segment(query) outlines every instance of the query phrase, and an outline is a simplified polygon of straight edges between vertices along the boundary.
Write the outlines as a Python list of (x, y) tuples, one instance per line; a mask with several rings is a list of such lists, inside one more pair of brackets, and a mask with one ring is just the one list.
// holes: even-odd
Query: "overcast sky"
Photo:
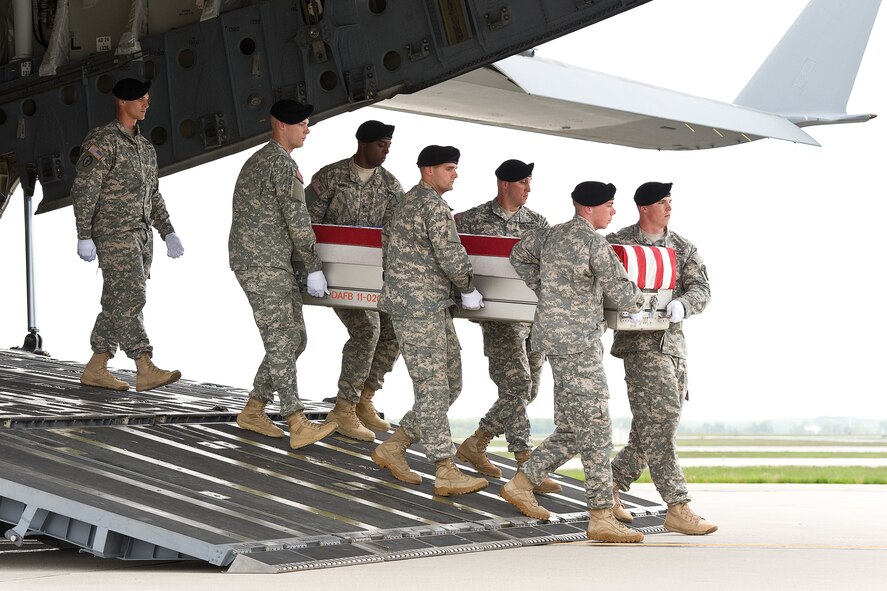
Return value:
[[(695, 243), (707, 263), (714, 300), (705, 312), (684, 322), (690, 348), (690, 403), (685, 407), (684, 420), (737, 420), (835, 415), (887, 419), (887, 389), (883, 375), (887, 307), (878, 255), (885, 205), (883, 140), (887, 118), (887, 28), (883, 14), (876, 23), (847, 111), (882, 114), (866, 124), (806, 128), (822, 148), (768, 140), (727, 148), (680, 153), (640, 150), (401, 114), (370, 107), (313, 125), (305, 146), (293, 153), (306, 179), (322, 165), (353, 155), (355, 127), (370, 117), (397, 125), (387, 166), (408, 190), (418, 181), (415, 156), (427, 144), (450, 144), (461, 148), (460, 177), (446, 199), (459, 212), (495, 196), (494, 168), (508, 157), (536, 163), (529, 206), (557, 224), (572, 217), (569, 193), (578, 182), (598, 179), (618, 186), (612, 231), (637, 221), (632, 197), (636, 185), (649, 180), (674, 182), (672, 228)], [(181, 369), (185, 378), (248, 388), (264, 352), (248, 304), (226, 262), (231, 196), (238, 170), (253, 150), (161, 179), (161, 190), (187, 253), (179, 260), (168, 259), (157, 234), (145, 321), (159, 367)], [(658, 0), (539, 48), (540, 56), (730, 103), (805, 5), (803, 0)], [(85, 362), (89, 357), (89, 334), (98, 308), (102, 281), (95, 264), (78, 259), (73, 212), (68, 208), (36, 217), (37, 318), (46, 349), (56, 358)], [(0, 311), (0, 347), (19, 346), (27, 331), (21, 194), (19, 190), (0, 222), (0, 271), (3, 307)], [(299, 362), (299, 386), (305, 400), (334, 396), (345, 330), (329, 308), (306, 307), (308, 347)], [(495, 399), (477, 325), (458, 319), (465, 387), (449, 416), (480, 417)], [(400, 360), (376, 400), (380, 409), (397, 418), (412, 405), (412, 386)], [(629, 416), (621, 363), (607, 355), (612, 417)], [(551, 371), (546, 367), (542, 391), (529, 410), (534, 417), (552, 417)], [(133, 364), (120, 352), (111, 365), (131, 369)]]

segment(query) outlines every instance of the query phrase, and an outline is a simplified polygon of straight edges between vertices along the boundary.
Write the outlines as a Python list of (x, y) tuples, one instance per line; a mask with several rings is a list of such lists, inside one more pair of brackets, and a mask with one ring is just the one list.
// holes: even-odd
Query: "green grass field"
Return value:
[[(791, 436), (765, 435), (755, 436), (715, 435), (695, 436), (680, 436), (677, 441), (680, 457), (686, 459), (710, 458), (727, 460), (745, 458), (760, 459), (760, 466), (688, 466), (683, 469), (689, 483), (799, 483), (832, 484), (887, 484), (887, 467), (850, 466), (855, 458), (866, 460), (887, 458), (887, 438), (879, 436)], [(786, 465), (774, 466), (768, 465), (768, 459), (803, 459), (805, 465), (818, 458), (825, 460), (846, 460), (846, 466)], [(561, 470), (564, 475), (579, 479), (583, 477), (580, 469)], [(489, 449), (493, 453), (510, 456), (500, 445), (499, 439)], [(640, 482), (650, 482), (649, 471), (642, 475)], [(543, 438), (535, 437), (533, 444), (538, 445)]]

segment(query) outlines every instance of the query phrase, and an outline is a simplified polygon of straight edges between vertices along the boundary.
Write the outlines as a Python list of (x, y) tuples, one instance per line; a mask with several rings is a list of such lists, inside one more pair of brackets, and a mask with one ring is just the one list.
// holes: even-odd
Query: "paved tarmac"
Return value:
[[(578, 542), (272, 575), (228, 574), (204, 563), (150, 563), (100, 559), (72, 550), (0, 552), (0, 589), (26, 588), (30, 591), (46, 589), (70, 591), (104, 589), (219, 591), (242, 589), (285, 588), (350, 590), (389, 590), (446, 591), (593, 588), (617, 590), (645, 587), (657, 591), (706, 589), (718, 591), (745, 590), (839, 589), (845, 591), (884, 589), (887, 581), (887, 485), (694, 485), (694, 509), (721, 527), (713, 535), (697, 537), (669, 534), (648, 535), (644, 544), (618, 545)], [(660, 499), (651, 485), (636, 485), (631, 492), (649, 500)]]

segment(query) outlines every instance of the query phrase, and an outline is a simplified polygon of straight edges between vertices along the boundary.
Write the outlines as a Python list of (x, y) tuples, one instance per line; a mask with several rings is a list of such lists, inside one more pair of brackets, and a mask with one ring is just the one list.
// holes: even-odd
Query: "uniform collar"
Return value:
[(523, 213), (524, 208), (520, 207), (516, 212), (512, 213), (507, 212), (494, 197), (490, 203), (492, 213), (498, 217), (506, 221), (510, 221), (512, 219), (520, 220)]
[[(643, 244), (647, 244), (651, 245), (656, 244), (649, 242), (641, 229), (639, 223), (637, 223), (632, 226), (634, 236), (633, 237), (638, 243)], [(666, 226), (663, 232), (662, 236), (657, 242), (665, 242), (668, 240), (670, 233), (668, 227)]]

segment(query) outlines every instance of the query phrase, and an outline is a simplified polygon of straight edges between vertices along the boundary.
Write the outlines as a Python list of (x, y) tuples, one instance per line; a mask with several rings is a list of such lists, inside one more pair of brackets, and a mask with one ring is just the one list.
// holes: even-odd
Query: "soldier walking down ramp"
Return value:
[(445, 496), (469, 493), (485, 488), (488, 481), (462, 473), (453, 462), (454, 450), (446, 411), (461, 393), (462, 383), (460, 348), (451, 313), (453, 286), (460, 292), (462, 306), (467, 309), (478, 309), (483, 306), (482, 296), (473, 285), (471, 264), (459, 238), (450, 210), (442, 195), (453, 188), (460, 154), (455, 147), (431, 145), (423, 149), (417, 158), (422, 180), (406, 194), (389, 219), (382, 233), (384, 282), (379, 303), (380, 311), (390, 314), (400, 348), (414, 387), (414, 406), (404, 415), (399, 429), (373, 452), (372, 459), (399, 480), (414, 484), (421, 484), (421, 475), (410, 470), (406, 460), (406, 449), (414, 442), (422, 442), (427, 457), (435, 463), (435, 494)]
[(588, 181), (578, 184), (571, 194), (576, 213), (571, 221), (527, 235), (512, 249), (511, 260), (517, 272), (537, 295), (538, 301), (531, 338), (534, 349), (547, 355), (554, 376), (554, 407), (555, 431), (531, 453), (530, 458), (500, 491), (501, 496), (519, 508), (524, 514), (539, 519), (549, 519), (550, 513), (537, 503), (532, 490), (549, 474), (579, 452), (584, 469), (587, 499), (590, 517), (587, 535), (592, 540), (612, 542), (641, 542), (643, 535), (624, 526), (614, 518), (610, 458), (612, 443), (608, 388), (602, 363), (603, 301), (604, 294), (621, 310), (638, 314), (644, 301), (642, 292), (629, 278), (609, 244), (596, 230), (607, 228), (614, 214), (613, 199), (616, 190), (614, 185)]
[[(326, 166), (314, 174), (305, 193), (313, 223), (379, 227), (384, 226), (394, 206), (403, 197), (403, 189), (397, 179), (382, 166), (391, 145), (394, 126), (370, 119), (359, 126), (356, 133), (358, 143), (357, 152), (351, 157)], [(382, 387), (385, 375), (391, 371), (400, 351), (389, 314), (369, 309), (334, 308), (335, 313), (348, 330), (349, 338), (343, 348), (336, 404), (326, 420), (338, 422), (338, 433), (360, 440), (371, 441), (376, 437), (373, 431), (387, 431), (391, 425), (376, 412), (373, 400), (376, 393)]]
[(628, 397), (633, 417), (628, 442), (612, 461), (614, 513), (620, 521), (630, 523), (634, 517), (620, 505), (619, 490), (627, 490), (648, 465), (653, 483), (668, 506), (664, 527), (670, 531), (694, 535), (710, 534), (718, 527), (698, 515), (689, 508), (690, 497), (684, 475), (678, 461), (675, 439), (684, 400), (688, 396), (687, 377), (687, 349), (682, 327), (685, 318), (703, 311), (711, 299), (709, 283), (704, 263), (695, 246), (687, 239), (668, 228), (672, 208), (671, 183), (648, 182), (637, 188), (634, 198), (639, 214), (639, 222), (606, 236), (611, 244), (648, 245), (672, 248), (677, 258), (675, 290), (666, 310), (671, 323), (666, 331), (616, 331), (610, 354), (623, 359)]
[(294, 274), (292, 256), (299, 256), (307, 271), (307, 290), (312, 296), (323, 297), (328, 291), (320, 260), (315, 249), (315, 239), (306, 205), (301, 173), (289, 152), (303, 145), (309, 132), (308, 119), (314, 107), (286, 99), (275, 102), (270, 111), (272, 139), (248, 159), (238, 176), (233, 198), (232, 223), (229, 238), (229, 263), (249, 302), (265, 348), (265, 355), (256, 374), (248, 402), (236, 420), (240, 427), (271, 437), (283, 437), (285, 433), (271, 421), (264, 410), (276, 391), (280, 398), (281, 413), (289, 427), (291, 448), (296, 449), (313, 443), (334, 432), (337, 426), (335, 422), (319, 425), (308, 420), (303, 411), (305, 407), (298, 396), (296, 362), (306, 346), (307, 339), (299, 285)]
[(181, 376), (181, 372), (160, 370), (152, 362), (153, 350), (143, 324), (143, 311), (146, 301), (146, 285), (153, 258), (152, 225), (166, 242), (168, 257), (175, 258), (182, 256), (185, 250), (173, 227), (163, 198), (159, 191), (156, 152), (151, 142), (142, 135), (138, 122), (144, 120), (149, 104), (148, 91), (152, 82), (126, 78), (117, 82), (112, 89), (116, 111), (115, 121), (91, 130), (83, 142), (71, 194), (76, 219), (79, 256), (88, 263), (98, 257), (103, 279), (102, 308), (96, 319), (90, 340), (93, 355), (85, 367), (80, 380), (82, 384), (122, 391), (128, 390), (129, 385), (110, 374), (106, 365), (120, 347), (136, 363), (136, 391), (145, 391), (177, 381)]
[[(484, 344), (484, 354), (488, 357), (489, 375), (498, 388), (498, 398), (479, 423), (478, 429), (457, 448), (457, 457), (471, 464), (480, 473), (497, 478), (501, 477), (502, 471), (490, 461), (485, 451), (491, 440), (504, 433), (508, 444), (508, 450), (513, 453), (519, 466), (526, 462), (530, 454), (530, 424), (525, 407), (538, 395), (539, 378), (546, 357), (533, 349), (530, 340), (531, 323), (480, 321)], [(462, 233), (481, 235), (520, 237), (531, 231), (549, 228), (546, 218), (525, 205), (531, 190), (533, 163), (528, 164), (516, 159), (505, 160), (496, 170), (497, 188), (496, 198), (454, 216), (457, 228)], [(547, 477), (534, 490), (538, 493), (554, 493), (562, 490), (559, 484)]]

